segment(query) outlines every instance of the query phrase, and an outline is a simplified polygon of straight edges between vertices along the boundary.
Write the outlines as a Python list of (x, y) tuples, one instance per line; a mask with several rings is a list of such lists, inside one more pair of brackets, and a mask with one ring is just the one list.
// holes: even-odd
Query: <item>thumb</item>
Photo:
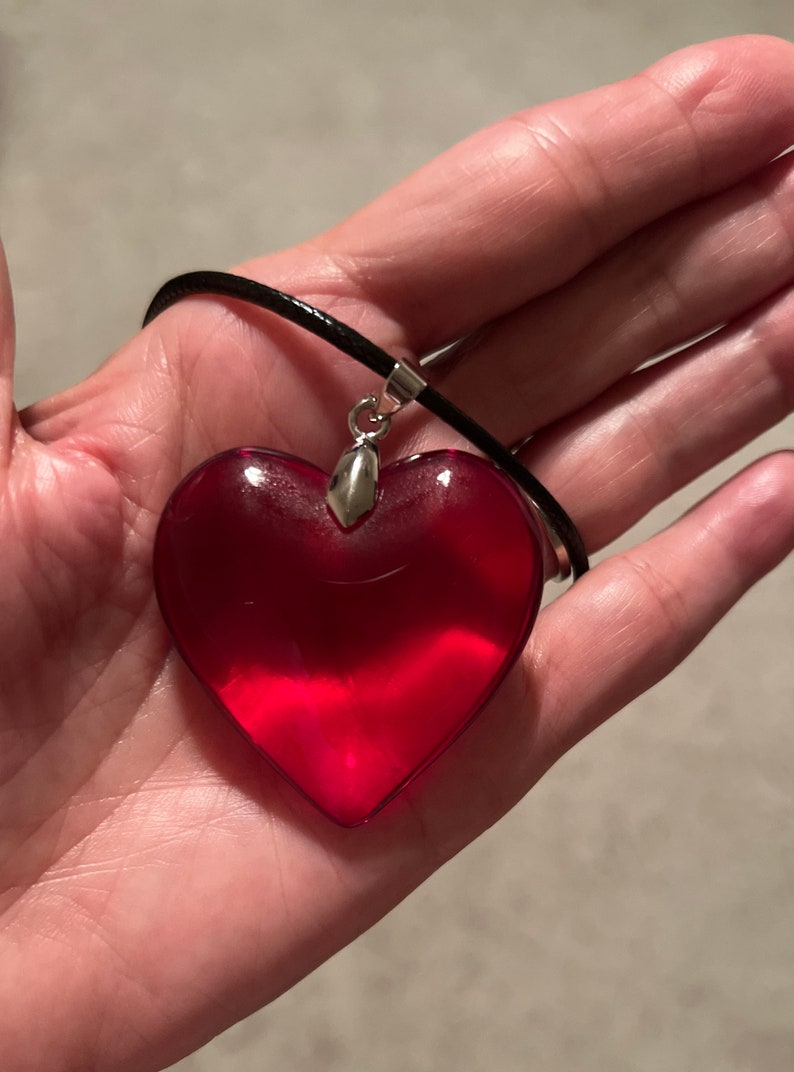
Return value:
[(17, 419), (13, 401), (13, 371), (15, 348), (15, 324), (12, 291), (4, 249), (0, 242), (0, 466), (6, 467), (10, 459), (14, 433), (17, 426)]

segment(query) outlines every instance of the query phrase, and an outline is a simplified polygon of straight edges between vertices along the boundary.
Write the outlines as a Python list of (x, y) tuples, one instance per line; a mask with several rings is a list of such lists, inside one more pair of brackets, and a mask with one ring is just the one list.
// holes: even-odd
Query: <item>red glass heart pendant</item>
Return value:
[(325, 503), (329, 476), (305, 461), (261, 448), (231, 450), (205, 462), (182, 482), (168, 502), (157, 533), (154, 558), (155, 584), (164, 617), (185, 662), (255, 747), (309, 800), (336, 822), (349, 827), (367, 820), (445, 749), (486, 704), (523, 647), (538, 610), (543, 582), (541, 537), (531, 509), (515, 485), (491, 463), (462, 451), (440, 451), (402, 460), (381, 471), (376, 509), (353, 528), (342, 529)]

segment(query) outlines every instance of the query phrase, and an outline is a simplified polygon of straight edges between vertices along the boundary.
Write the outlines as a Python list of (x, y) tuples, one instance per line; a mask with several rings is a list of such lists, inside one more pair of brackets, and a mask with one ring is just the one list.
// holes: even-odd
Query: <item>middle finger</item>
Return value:
[(584, 405), (631, 371), (657, 354), (743, 314), (794, 279), (794, 154), (773, 162), (756, 175), (727, 192), (677, 212), (638, 233), (567, 284), (486, 327), (475, 344), (434, 381), (455, 401), (505, 443), (516, 442)]

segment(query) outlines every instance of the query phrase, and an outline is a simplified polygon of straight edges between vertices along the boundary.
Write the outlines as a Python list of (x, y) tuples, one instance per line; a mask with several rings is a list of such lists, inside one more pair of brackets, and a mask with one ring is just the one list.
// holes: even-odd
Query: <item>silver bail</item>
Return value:
[(379, 462), (377, 447), (368, 440), (364, 439), (355, 443), (342, 454), (331, 477), (327, 493), (327, 503), (342, 528), (349, 528), (372, 510), (377, 499)]
[(384, 382), (377, 405), (377, 412), (390, 415), (409, 402), (417, 398), (424, 388), (428, 386), (427, 381), (409, 363), (397, 361)]
[[(379, 459), (377, 441), (389, 431), (390, 417), (377, 411), (378, 401), (374, 396), (367, 396), (354, 406), (349, 415), (348, 423), (355, 442), (342, 453), (331, 477), (326, 497), (327, 504), (342, 528), (350, 528), (374, 509), (377, 498), (378, 488)], [(358, 427), (359, 415), (367, 409), (373, 429), (365, 431)]]

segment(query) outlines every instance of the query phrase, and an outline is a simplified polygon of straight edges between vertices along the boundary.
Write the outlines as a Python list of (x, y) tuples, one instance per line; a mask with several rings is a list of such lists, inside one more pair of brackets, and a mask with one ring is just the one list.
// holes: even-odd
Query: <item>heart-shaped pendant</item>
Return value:
[(179, 650), (193, 672), (250, 741), (300, 792), (332, 819), (348, 827), (366, 821), (455, 739), (489, 700), (522, 649), (538, 611), (543, 582), (541, 536), (530, 507), (513, 482), (491, 463), (465, 452), (445, 450), (402, 460), (380, 472), (376, 509), (352, 527), (343, 529), (326, 505), (327, 475), (304, 460), (263, 449), (232, 449), (202, 464), (179, 485), (167, 504), (156, 536), (155, 582), (162, 611)]

